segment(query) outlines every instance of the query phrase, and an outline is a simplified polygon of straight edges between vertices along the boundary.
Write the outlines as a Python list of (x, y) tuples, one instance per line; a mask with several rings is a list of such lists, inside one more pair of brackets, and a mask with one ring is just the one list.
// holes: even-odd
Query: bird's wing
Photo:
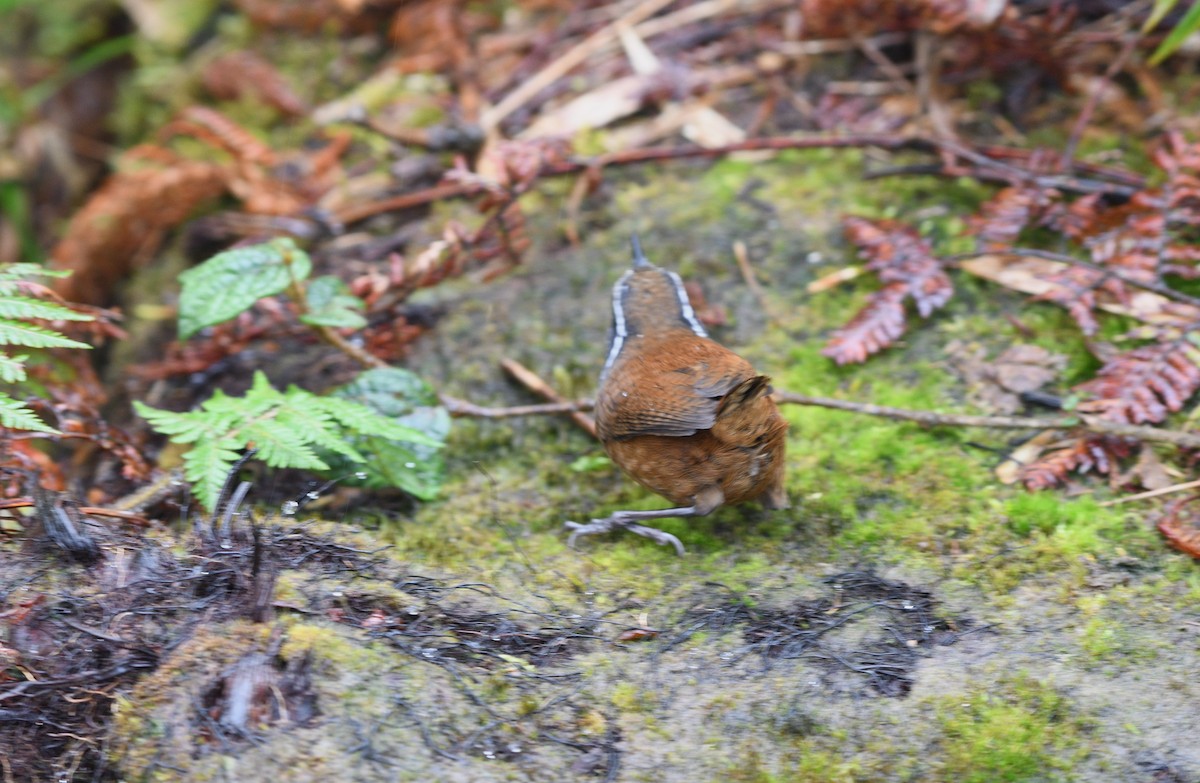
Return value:
[(697, 338), (693, 340), (682, 340), (669, 351), (648, 351), (628, 359), (626, 364), (609, 375), (597, 398), (596, 415), (598, 430), (602, 438), (625, 439), (641, 435), (687, 436), (714, 427), (724, 396), (756, 374), (747, 361), (710, 340)]

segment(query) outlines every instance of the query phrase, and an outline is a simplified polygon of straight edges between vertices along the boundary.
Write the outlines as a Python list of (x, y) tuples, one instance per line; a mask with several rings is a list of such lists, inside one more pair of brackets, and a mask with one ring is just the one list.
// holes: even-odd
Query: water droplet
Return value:
[(293, 500), (289, 500), (284, 502), (281, 506), (281, 513), (285, 516), (294, 516), (299, 509), (299, 503)]

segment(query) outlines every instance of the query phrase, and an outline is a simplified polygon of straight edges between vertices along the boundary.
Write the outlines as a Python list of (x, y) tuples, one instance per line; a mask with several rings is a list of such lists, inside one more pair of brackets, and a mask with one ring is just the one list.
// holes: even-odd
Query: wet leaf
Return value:
[(267, 243), (225, 251), (180, 275), (182, 287), (179, 306), (179, 333), (184, 340), (202, 329), (231, 319), (252, 307), (259, 299), (281, 293), (294, 281), (305, 280), (311, 271), (311, 261), (306, 253), (298, 248), (291, 239), (281, 238)]
[[(436, 392), (418, 376), (402, 368), (384, 368), (366, 371), (354, 381), (336, 391), (335, 396), (361, 403), (376, 413), (419, 431), (438, 443), (443, 443), (450, 430), (450, 415), (439, 403)], [(350, 483), (361, 483), (371, 488), (396, 487), (424, 501), (436, 498), (445, 479), (445, 461), (441, 450), (435, 446), (395, 440), (373, 435), (358, 435), (351, 439), (355, 448), (369, 457), (365, 464), (345, 463), (334, 465), (355, 473)]]
[(363, 314), (366, 306), (362, 299), (349, 293), (349, 287), (338, 278), (331, 276), (321, 276), (311, 281), (307, 287), (306, 294), (308, 312), (300, 317), (300, 321), (309, 325), (359, 329), (367, 325), (367, 321)]

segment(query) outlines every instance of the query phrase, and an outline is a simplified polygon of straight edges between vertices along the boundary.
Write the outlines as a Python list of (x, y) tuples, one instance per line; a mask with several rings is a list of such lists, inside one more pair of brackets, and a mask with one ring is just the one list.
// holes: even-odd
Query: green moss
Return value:
[(1079, 718), (1073, 717), (1074, 709), (1060, 693), (1025, 676), (1017, 676), (985, 691), (942, 699), (938, 706), (938, 718), (944, 732), (941, 778), (972, 783), (1069, 780), (1073, 760), (1080, 751), (1086, 726)]
[(620, 711), (624, 713), (638, 713), (651, 711), (655, 705), (655, 701), (651, 695), (629, 682), (622, 682), (612, 688), (610, 699), (613, 705)]

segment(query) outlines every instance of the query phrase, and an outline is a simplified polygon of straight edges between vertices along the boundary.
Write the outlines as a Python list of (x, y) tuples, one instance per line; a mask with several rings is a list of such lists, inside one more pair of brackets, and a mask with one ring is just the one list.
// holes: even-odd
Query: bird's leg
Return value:
[(695, 506), (654, 510), (634, 510), (618, 511), (603, 519), (594, 519), (586, 524), (568, 521), (563, 525), (573, 531), (568, 538), (568, 545), (574, 547), (577, 537), (608, 532), (620, 528), (651, 539), (662, 545), (672, 545), (680, 557), (686, 553), (682, 544), (676, 536), (656, 528), (635, 524), (639, 521), (672, 517), (688, 517), (702, 514)]

